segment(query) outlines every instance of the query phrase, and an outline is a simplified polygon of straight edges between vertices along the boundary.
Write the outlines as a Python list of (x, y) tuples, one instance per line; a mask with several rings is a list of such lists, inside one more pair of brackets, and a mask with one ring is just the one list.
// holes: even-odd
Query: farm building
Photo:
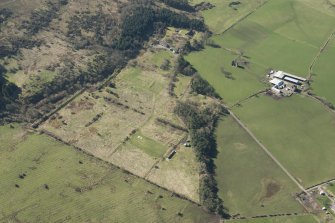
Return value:
[(294, 75), (281, 71), (275, 71), (271, 70), (268, 75), (269, 79), (269, 84), (270, 82), (273, 86), (271, 89), (273, 93), (278, 94), (276, 95), (288, 96), (292, 95), (294, 91), (299, 89), (300, 90), (303, 90), (303, 83), (307, 81), (306, 79), (298, 76)]
[(289, 82), (291, 82), (295, 84), (304, 82), (308, 81), (306, 79), (298, 76), (294, 75), (281, 71), (278, 71), (272, 74), (273, 78), (279, 79), (281, 80), (285, 80)]
[(270, 83), (274, 85), (275, 86), (280, 86), (284, 85), (284, 81), (283, 81), (279, 79), (274, 79), (270, 80)]

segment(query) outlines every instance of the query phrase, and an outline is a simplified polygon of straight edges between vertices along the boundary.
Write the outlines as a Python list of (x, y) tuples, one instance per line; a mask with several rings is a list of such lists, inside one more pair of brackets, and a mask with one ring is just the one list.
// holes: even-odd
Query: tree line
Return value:
[(11, 112), (15, 112), (15, 110), (16, 106), (15, 106), (17, 98), (21, 91), (20, 90), (16, 85), (8, 81), (5, 77), (7, 70), (0, 63), (0, 123), (6, 112), (4, 111)]
[(213, 160), (216, 156), (217, 152), (216, 148), (215, 129), (219, 117), (228, 113), (222, 106), (213, 104), (203, 108), (197, 103), (187, 101), (185, 102), (179, 102), (175, 108), (174, 112), (183, 120), (189, 130), (192, 143), (196, 156), (201, 165), (200, 174), (200, 186), (199, 190), (201, 203), (210, 211), (218, 214), (224, 217), (228, 217), (227, 210), (223, 207), (223, 202), (216, 192), (218, 192), (217, 183), (214, 177), (215, 173), (215, 166)]

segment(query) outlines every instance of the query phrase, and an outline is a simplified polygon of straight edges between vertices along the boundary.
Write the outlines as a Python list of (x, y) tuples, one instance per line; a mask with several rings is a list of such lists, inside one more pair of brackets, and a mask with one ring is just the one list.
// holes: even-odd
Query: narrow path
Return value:
[(309, 67), (308, 75), (307, 79), (310, 80), (312, 79), (312, 71), (318, 59), (329, 43), (335, 35), (335, 30), (333, 30), (329, 37), (327, 39), (320, 48), (317, 54), (313, 59)]
[(249, 134), (252, 138), (263, 150), (285, 173), (299, 188), (301, 190), (307, 194), (308, 194), (308, 192), (294, 177), (276, 158), (258, 139), (243, 123), (244, 122), (240, 121), (238, 117), (231, 111), (229, 111), (231, 116), (232, 116), (237, 123)]

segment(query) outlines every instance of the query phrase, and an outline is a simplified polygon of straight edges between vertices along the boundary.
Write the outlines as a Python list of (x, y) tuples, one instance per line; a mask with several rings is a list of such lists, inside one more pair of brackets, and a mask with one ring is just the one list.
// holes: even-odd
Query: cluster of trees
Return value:
[(179, 56), (177, 59), (175, 67), (175, 72), (182, 74), (186, 76), (191, 76), (195, 74), (196, 72), (196, 71), (189, 62), (185, 60), (183, 56)]
[(215, 171), (213, 160), (217, 153), (215, 135), (214, 133), (217, 121), (221, 115), (228, 113), (222, 106), (217, 105), (213, 105), (203, 108), (201, 108), (198, 104), (188, 101), (186, 102), (179, 102), (175, 109), (175, 113), (180, 117), (181, 117), (187, 126), (192, 140), (192, 144), (197, 158), (201, 164), (201, 168), (200, 173), (201, 177), (200, 188), (200, 198), (201, 202), (207, 209), (224, 217), (229, 216), (223, 205), (223, 201), (217, 195), (218, 190), (216, 181), (214, 177)]
[(33, 11), (30, 17), (30, 19), (23, 22), (22, 27), (26, 29), (29, 33), (30, 34), (36, 34), (41, 29), (48, 26), (53, 19), (57, 16), (59, 10), (60, 10), (61, 6), (68, 4), (68, 0), (62, 0), (54, 2), (50, 0), (47, 3), (46, 7), (38, 10)]
[(193, 7), (188, 4), (188, 0), (160, 0), (160, 1), (169, 6), (173, 8), (189, 12), (193, 12), (196, 10)]
[[(53, 108), (54, 103), (79, 90), (90, 84), (94, 84), (105, 79), (105, 78), (113, 73), (115, 69), (119, 68), (125, 65), (126, 61), (127, 60), (123, 54), (115, 52), (104, 52), (98, 54), (88, 63), (86, 68), (82, 68), (70, 61), (58, 70), (57, 77), (45, 85), (41, 90), (30, 96), (25, 98), (25, 104), (30, 105), (31, 111), (26, 117), (29, 120), (33, 120), (42, 116), (42, 112), (47, 112)], [(37, 110), (33, 108), (39, 108)]]
[(124, 11), (123, 16), (121, 27), (121, 34), (117, 40), (114, 44), (114, 48), (123, 50), (128, 49), (137, 49), (142, 46), (144, 40), (145, 40), (156, 30), (160, 30), (164, 27), (169, 26), (173, 26), (177, 28), (184, 28), (193, 29), (201, 31), (204, 31), (206, 28), (203, 21), (195, 19), (192, 19), (181, 13), (174, 12), (168, 9), (164, 8), (157, 8), (152, 5), (148, 4), (136, 4)]
[(14, 84), (6, 80), (5, 75), (7, 71), (0, 63), (0, 118), (4, 115), (2, 114), (1, 114), (5, 109), (13, 112), (15, 108), (15, 102), (18, 97), (18, 96), (20, 93), (20, 89)]
[[(67, 36), (69, 36), (74, 44), (75, 44), (76, 48), (83, 48), (93, 44), (97, 44), (108, 47), (111, 46), (114, 28), (116, 27), (115, 21), (111, 14), (107, 14), (101, 11), (94, 14), (89, 14), (76, 15), (72, 17), (68, 23), (68, 27)], [(82, 30), (93, 33), (93, 37), (83, 36), (82, 34)]]
[(3, 58), (16, 55), (19, 51), (22, 48), (31, 49), (31, 48), (40, 46), (42, 43), (42, 41), (41, 40), (37, 40), (27, 36), (25, 37), (20, 37), (12, 36), (14, 37), (7, 38), (3, 38), (1, 42), (0, 40), (0, 59)]
[(199, 74), (195, 74), (191, 81), (191, 91), (195, 93), (204, 95), (221, 99), (221, 98), (216, 92), (214, 88), (210, 85), (208, 81), (203, 79)]
[(3, 24), (6, 20), (7, 22), (7, 19), (11, 17), (13, 13), (10, 9), (4, 8), (2, 9), (0, 9), (0, 25)]
[[(21, 110), (28, 116), (24, 117), (29, 121), (42, 117), (43, 113), (47, 112), (54, 108), (56, 102), (90, 84), (94, 84), (112, 74), (115, 69), (123, 67), (129, 59), (136, 56), (146, 40), (155, 32), (167, 26), (174, 26), (178, 28), (185, 28), (198, 30), (202, 31), (206, 29), (203, 21), (194, 19), (187, 16), (180, 11), (176, 12), (163, 7), (163, 9), (150, 0), (140, 0), (130, 2), (128, 6), (124, 7), (121, 12), (121, 21), (120, 25), (113, 16), (102, 12), (101, 10), (96, 13), (85, 12), (72, 17), (68, 24), (68, 31), (67, 35), (75, 48), (80, 48), (88, 46), (96, 51), (90, 57), (94, 58), (85, 66), (79, 65), (70, 60), (63, 63), (56, 69), (57, 75), (51, 82), (44, 84), (42, 88), (38, 91), (29, 96), (25, 96), (22, 101), (23, 105)], [(36, 39), (35, 34), (44, 28), (49, 26), (51, 21), (56, 18), (64, 5), (68, 4), (68, 0), (48, 0), (45, 7), (38, 9), (33, 12), (28, 20), (23, 22), (21, 27), (26, 31), (26, 35), (4, 38), (0, 43), (0, 59), (5, 57), (17, 55), (21, 48), (29, 48), (40, 46), (43, 42)], [(172, 0), (164, 4), (169, 5), (174, 5), (174, 7), (186, 7), (186, 1), (180, 2), (176, 0)], [(5, 21), (11, 14), (9, 11), (1, 10), (0, 15), (0, 22)], [(192, 75), (194, 71), (190, 66), (183, 66), (182, 73)], [(13, 86), (1, 84), (6, 87), (5, 93), (12, 94)], [(170, 65), (166, 64), (163, 68), (167, 68)], [(89, 35), (84, 35), (88, 32), (94, 36)]]

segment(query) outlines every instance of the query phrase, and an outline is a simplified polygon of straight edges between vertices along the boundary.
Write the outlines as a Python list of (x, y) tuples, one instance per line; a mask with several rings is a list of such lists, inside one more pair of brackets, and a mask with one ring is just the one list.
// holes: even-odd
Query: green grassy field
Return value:
[(271, 0), (256, 12), (223, 35), (224, 47), (241, 49), (250, 57), (253, 62), (263, 64), (268, 67), (279, 69), (305, 76), (310, 63), (320, 47), (331, 33), (335, 24), (335, 20), (333, 16), (323, 13), (322, 8), (318, 8), (312, 7), (303, 1), (295, 0)]
[(293, 216), (277, 217), (262, 219), (244, 220), (238, 220), (228, 221), (231, 223), (315, 223), (320, 222), (314, 218), (316, 217), (311, 216), (307, 215), (305, 216)]
[[(265, 89), (267, 85), (261, 82), (262, 78), (264, 78), (267, 70), (263, 67), (256, 64), (250, 64), (248, 68), (244, 70), (232, 67), (231, 65), (231, 61), (238, 57), (237, 55), (222, 48), (217, 48), (207, 47), (207, 49), (189, 54), (186, 58), (198, 71), (216, 90), (223, 98), (224, 103), (231, 105), (242, 99), (247, 97), (252, 94), (257, 92), (262, 89)], [(221, 72), (222, 68), (226, 71), (231, 72), (233, 79), (229, 79)], [(219, 38), (214, 38), (215, 44), (223, 44), (223, 40)]]
[[(203, 11), (202, 14), (204, 16), (205, 22), (210, 28), (215, 33), (221, 33), (241, 18), (242, 18), (257, 7), (267, 0), (262, 0), (244, 1), (239, 5), (235, 7), (229, 7), (230, 0), (210, 0), (209, 2), (216, 6), (211, 9)], [(200, 0), (191, 0), (191, 4), (197, 4), (203, 1)]]
[(217, 168), (216, 172), (219, 189), (219, 195), (223, 200), (231, 215), (240, 214), (243, 216), (253, 216), (267, 214), (294, 213), (303, 211), (301, 206), (294, 198), (294, 193), (300, 190), (294, 184), (274, 162), (270, 159), (244, 130), (230, 117), (226, 117), (220, 123), (217, 130), (218, 155), (215, 163)]
[[(217, 91), (222, 97), (225, 104), (231, 105), (268, 86), (264, 81), (265, 74), (269, 68), (281, 70), (301, 76), (307, 76), (310, 65), (320, 48), (332, 32), (335, 26), (335, 12), (330, 8), (330, 3), (322, 0), (270, 0), (256, 11), (222, 34), (228, 24), (239, 20), (243, 13), (238, 14), (240, 9), (247, 11), (261, 1), (249, 1), (245, 5), (241, 4), (233, 15), (228, 12), (227, 2), (211, 0), (217, 7), (203, 12), (206, 23), (214, 34), (211, 38), (219, 47), (206, 46), (204, 50), (190, 53), (186, 58)], [(279, 100), (266, 96), (260, 96), (249, 100), (233, 110), (247, 126), (271, 151), (288, 170), (306, 187), (334, 177), (334, 171), (335, 165), (331, 158), (335, 151), (335, 116), (329, 112), (319, 103), (303, 96), (296, 96)], [(263, 154), (255, 153), (257, 145), (243, 133), (229, 119), (223, 121), (218, 130), (218, 143), (220, 152), (216, 161), (220, 195), (233, 213), (268, 213), (272, 210), (279, 210), (276, 205), (289, 209), (285, 202), (289, 201), (287, 191), (292, 191), (291, 182), (280, 177), (279, 184), (287, 187), (268, 200), (268, 204), (261, 208), (259, 198), (264, 191), (264, 184), (271, 183), (267, 176), (276, 176), (277, 166)], [(334, 40), (322, 55), (315, 66), (312, 88), (315, 93), (332, 101), (334, 100), (333, 88), (332, 59)], [(231, 63), (239, 54), (244, 54), (244, 60), (250, 62), (244, 69), (238, 69), (232, 68)], [(312, 217), (281, 218), (272, 222), (315, 222)], [(233, 79), (229, 79), (223, 74), (222, 69), (232, 73)], [(257, 222), (271, 222), (266, 220), (257, 220)], [(249, 152), (248, 148), (252, 148), (253, 153)], [(229, 127), (223, 128), (225, 122)], [(265, 166), (263, 162), (270, 162)]]
[[(265, 87), (261, 82), (264, 79), (267, 69), (271, 68), (286, 71), (297, 75), (304, 76), (308, 76), (308, 69), (313, 59), (317, 54), (320, 47), (328, 37), (332, 31), (335, 24), (335, 14), (331, 14), (323, 7), (316, 7), (313, 3), (297, 0), (270, 0), (254, 13), (223, 34), (221, 35), (215, 35), (211, 38), (215, 43), (220, 45), (222, 48), (213, 48), (208, 46), (202, 51), (192, 53), (186, 57), (205, 79), (213, 85), (223, 98), (226, 103), (230, 104), (242, 99)], [(231, 67), (231, 63), (237, 56), (235, 52), (242, 52), (249, 64), (244, 70)], [(221, 70), (222, 66), (227, 71), (231, 72), (235, 80), (226, 79)], [(217, 20), (214, 18), (209, 18), (205, 21), (209, 25)], [(319, 81), (322, 87), (322, 81), (333, 77), (329, 74)], [(332, 91), (328, 89), (323, 91), (328, 95), (331, 95)], [(211, 13), (211, 9), (203, 13)], [(220, 18), (226, 17), (221, 14)], [(251, 1), (254, 5), (256, 1)]]
[(0, 195), (1, 211), (0, 216), (1, 222), (191, 222), (216, 222), (216, 218), (207, 214), (197, 206), (186, 201), (173, 196), (167, 192), (134, 176), (127, 174), (116, 168), (96, 160), (72, 148), (59, 143), (46, 136), (27, 133), (18, 127), (12, 128), (6, 127), (0, 127), (0, 155)]
[(314, 76), (312, 78), (313, 82), (312, 83), (312, 91), (317, 94), (317, 95), (325, 98), (329, 101), (335, 105), (335, 90), (333, 86), (333, 83), (335, 83), (334, 65), (335, 51), (335, 40), (333, 39), (322, 53), (317, 61), (313, 71)]
[(158, 158), (162, 157), (167, 150), (167, 147), (160, 143), (149, 138), (138, 132), (132, 136), (130, 140), (131, 144), (132, 144), (138, 148), (142, 149), (145, 152), (149, 155), (153, 157)]
[(335, 115), (327, 110), (319, 103), (309, 98), (297, 95), (292, 97), (275, 100), (271, 97), (265, 95), (257, 98), (253, 98), (242, 104), (242, 107), (236, 107), (234, 111), (254, 134), (259, 138), (285, 167), (305, 186), (310, 186), (334, 177), (334, 172), (335, 164), (332, 158), (335, 151)]

